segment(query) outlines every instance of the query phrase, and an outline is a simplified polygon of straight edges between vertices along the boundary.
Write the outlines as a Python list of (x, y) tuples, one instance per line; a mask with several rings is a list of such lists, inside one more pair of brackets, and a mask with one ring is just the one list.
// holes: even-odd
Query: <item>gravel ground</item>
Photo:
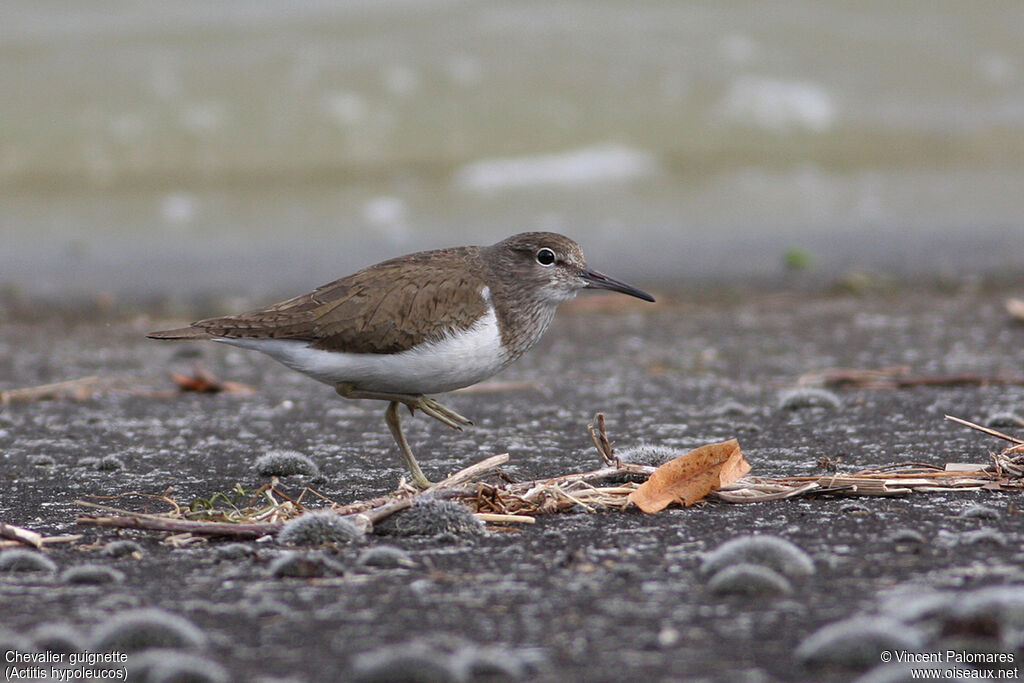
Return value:
[[(170, 494), (181, 503), (266, 483), (254, 461), (271, 450), (298, 451), (317, 465), (319, 476), (284, 478), (282, 488), (297, 493), (306, 484), (340, 503), (391, 492), (402, 471), (378, 402), (351, 402), (259, 355), (209, 344), (164, 344), (146, 340), (142, 333), (181, 321), (111, 314), (28, 316), (8, 311), (0, 336), (0, 390), (94, 375), (117, 380), (119, 388), (81, 400), (14, 403), (0, 409), (0, 520), (51, 534), (82, 533), (82, 540), (36, 552), (0, 553), (0, 639), (6, 652), (132, 652), (129, 680), (325, 681), (330, 680), (684, 680), (739, 681), (906, 680), (908, 673), (899, 662), (880, 670), (886, 654), (917, 651), (945, 666), (947, 650), (975, 660), (974, 669), (1015, 669), (1024, 651), (1024, 556), (1017, 492), (938, 492), (898, 498), (823, 497), (741, 505), (714, 502), (655, 514), (577, 511), (538, 518), (536, 525), (475, 528), (450, 509), (422, 509), (425, 522), (444, 526), (444, 533), (375, 535), (352, 538), (345, 529), (299, 530), (335, 536), (330, 546), (289, 548), (276, 541), (169, 543), (166, 534), (76, 526), (77, 499), (128, 493)], [(504, 473), (519, 480), (593, 468), (598, 463), (585, 426), (601, 410), (616, 446), (657, 445), (683, 450), (736, 436), (756, 475), (818, 474), (821, 458), (837, 459), (840, 472), (901, 462), (983, 462), (1004, 443), (942, 420), (948, 413), (1022, 435), (1009, 416), (1024, 414), (1024, 386), (944, 386), (889, 391), (853, 390), (785, 402), (783, 395), (803, 372), (838, 366), (869, 368), (906, 364), (917, 375), (1024, 376), (1024, 327), (1009, 320), (1002, 302), (1020, 287), (910, 288), (854, 296), (801, 292), (720, 292), (663, 297), (659, 306), (612, 308), (589, 301), (563, 311), (541, 345), (498, 379), (535, 382), (525, 388), (444, 397), (445, 402), (477, 423), (462, 434), (418, 417), (403, 423), (427, 476), (436, 478), (498, 452), (512, 454)], [(258, 387), (253, 395), (205, 394), (136, 395), (124, 386), (171, 388), (168, 371), (188, 371), (198, 362), (224, 378)], [(135, 509), (165, 510), (161, 501), (132, 497), (103, 502)]]

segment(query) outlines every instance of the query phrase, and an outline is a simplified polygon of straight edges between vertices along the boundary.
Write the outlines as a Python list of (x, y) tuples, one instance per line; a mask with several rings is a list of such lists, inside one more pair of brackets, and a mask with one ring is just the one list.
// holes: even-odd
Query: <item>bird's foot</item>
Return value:
[(407, 406), (411, 412), (418, 409), (428, 416), (433, 418), (454, 429), (461, 431), (463, 427), (474, 425), (471, 420), (442, 405), (432, 398), (417, 394), (407, 394), (384, 392), (374, 392), (361, 390), (350, 384), (345, 383), (335, 386), (336, 392), (342, 397), (354, 399), (374, 399), (401, 403)]
[(417, 408), (421, 410), (424, 414), (433, 418), (457, 430), (461, 431), (464, 426), (472, 426), (473, 422), (467, 418), (444, 406), (432, 398), (421, 396), (417, 401), (408, 403), (410, 410)]

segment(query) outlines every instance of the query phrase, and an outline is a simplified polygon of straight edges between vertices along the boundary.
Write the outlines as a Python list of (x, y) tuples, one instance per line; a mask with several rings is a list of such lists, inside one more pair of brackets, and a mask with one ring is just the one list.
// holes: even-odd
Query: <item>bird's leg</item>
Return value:
[(425, 489), (431, 486), (431, 482), (424, 475), (415, 458), (401, 429), (399, 407), (399, 401), (391, 401), (385, 413), (385, 420), (402, 454), (412, 478), (412, 482), (417, 488)]
[(386, 392), (374, 392), (361, 390), (348, 383), (343, 383), (335, 387), (336, 392), (342, 397), (356, 399), (371, 399), (402, 403), (408, 406), (410, 410), (419, 409), (425, 414), (441, 422), (454, 429), (461, 431), (462, 427), (474, 425), (471, 420), (442, 405), (432, 398), (417, 394), (406, 394)]
[(345, 398), (385, 400), (390, 402), (385, 414), (386, 422), (402, 454), (415, 486), (425, 490), (432, 483), (425, 477), (416, 460), (401, 429), (399, 410), (399, 404), (405, 404), (411, 411), (417, 408), (427, 415), (457, 430), (473, 424), (470, 420), (443, 406), (433, 399), (420, 395), (380, 392), (372, 392), (360, 390), (350, 384), (345, 383), (335, 386), (336, 393)]

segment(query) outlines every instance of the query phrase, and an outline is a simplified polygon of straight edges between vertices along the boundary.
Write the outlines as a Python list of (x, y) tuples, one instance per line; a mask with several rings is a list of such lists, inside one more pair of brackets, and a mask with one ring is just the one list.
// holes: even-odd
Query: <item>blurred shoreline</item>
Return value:
[(303, 291), (394, 255), (458, 244), (487, 244), (525, 230), (554, 230), (578, 239), (594, 266), (627, 280), (675, 284), (786, 281), (794, 261), (818, 282), (839, 281), (849, 273), (957, 281), (1024, 270), (1024, 6), (1010, 2), (859, 3), (857, 8), (798, 0), (766, 7), (754, 2), (461, 2), (441, 0), (295, 3), (284, 0), (118, 4), (58, 0), (11, 3), (0, 26), (4, 126), (0, 126), (0, 287), (28, 302), (167, 301), (174, 305), (226, 296), (258, 301)]

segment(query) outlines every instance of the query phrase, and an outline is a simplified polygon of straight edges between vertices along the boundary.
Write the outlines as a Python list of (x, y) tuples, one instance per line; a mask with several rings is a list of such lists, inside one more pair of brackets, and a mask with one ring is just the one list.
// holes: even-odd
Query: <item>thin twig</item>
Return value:
[(113, 517), (98, 517), (83, 515), (76, 517), (76, 523), (84, 525), (108, 527), (170, 531), (177, 533), (189, 533), (198, 535), (223, 536), (254, 539), (274, 533), (282, 527), (284, 522), (260, 523), (231, 523), (178, 519), (148, 515), (132, 515)]
[(960, 418), (946, 414), (944, 417), (949, 420), (976, 430), (1018, 445), (1024, 444), (1024, 440), (1019, 439), (1005, 434), (996, 430), (976, 424)]
[(31, 387), (18, 388), (0, 391), (0, 404), (4, 405), (17, 402), (27, 402), (47, 400), (61, 398), (71, 398), (75, 400), (85, 400), (94, 394), (100, 387), (103, 381), (99, 376), (90, 376), (81, 378)]
[(597, 426), (595, 431), (594, 423), (588, 424), (588, 431), (595, 446), (603, 462), (607, 466), (615, 466), (618, 462), (614, 455), (613, 448), (607, 436), (605, 424), (605, 415), (602, 413), (596, 413), (595, 418)]
[(394, 514), (412, 505), (417, 499), (427, 495), (439, 493), (445, 489), (457, 487), (507, 462), (510, 454), (504, 453), (487, 458), (458, 472), (422, 491), (401, 499), (393, 500), (372, 509), (350, 515), (357, 523), (373, 525)]
[(488, 523), (500, 523), (504, 524), (508, 523), (521, 524), (534, 524), (536, 521), (535, 517), (524, 515), (485, 513), (474, 513), (476, 518)]
[[(44, 537), (41, 538), (41, 546), (62, 543), (73, 543), (83, 538), (82, 534), (69, 534), (63, 535)], [(0, 542), (0, 548), (6, 548), (19, 547), (24, 545), (22, 542), (13, 540), (4, 540)]]
[(43, 541), (43, 536), (37, 532), (20, 527), (0, 522), (0, 537), (10, 539), (22, 544), (28, 545), (38, 549), (42, 547)]

